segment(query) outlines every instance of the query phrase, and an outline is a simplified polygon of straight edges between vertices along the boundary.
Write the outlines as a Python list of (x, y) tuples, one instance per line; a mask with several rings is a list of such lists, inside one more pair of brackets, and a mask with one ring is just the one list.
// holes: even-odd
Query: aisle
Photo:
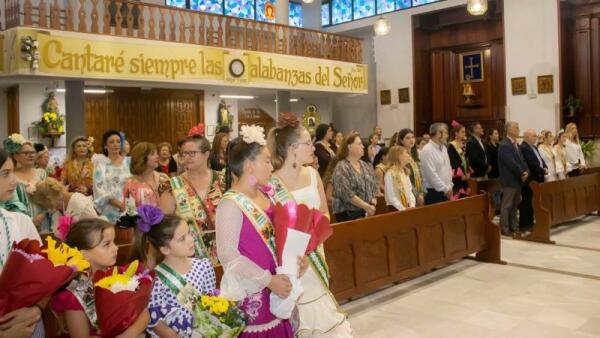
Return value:
[[(557, 231), (553, 237), (559, 245), (553, 246), (507, 239), (502, 240), (503, 259), (509, 262), (507, 266), (481, 264), (471, 260), (466, 260), (416, 279), (387, 289), (372, 295), (344, 305), (355, 331), (355, 337), (571, 337), (600, 337), (600, 233), (600, 218), (594, 216)], [(574, 248), (575, 245), (587, 248)]]

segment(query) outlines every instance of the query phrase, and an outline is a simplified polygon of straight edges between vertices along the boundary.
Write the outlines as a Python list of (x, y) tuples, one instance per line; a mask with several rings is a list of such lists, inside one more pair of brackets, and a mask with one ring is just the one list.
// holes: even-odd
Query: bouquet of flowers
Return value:
[(65, 120), (63, 115), (60, 115), (56, 112), (44, 112), (42, 117), (40, 121), (35, 122), (35, 125), (42, 134), (47, 134), (53, 132), (63, 133), (64, 125)]
[(217, 289), (212, 293), (200, 296), (194, 301), (192, 312), (194, 315), (194, 331), (192, 337), (217, 338), (233, 338), (239, 336), (246, 325), (246, 321), (248, 316), (240, 306), (235, 302), (220, 296)]
[(111, 270), (97, 271), (93, 277), (95, 305), (98, 322), (99, 332), (102, 337), (114, 337), (122, 333), (134, 323), (147, 306), (151, 294), (154, 272), (144, 271), (143, 266), (136, 260), (127, 266), (119, 267), (115, 267)]
[(304, 204), (298, 204), (294, 202), (288, 202), (284, 204), (277, 203), (274, 208), (273, 219), (274, 233), (278, 267), (276, 273), (287, 274), (292, 284), (292, 291), (286, 299), (282, 299), (272, 293), (270, 297), (271, 303), (271, 312), (279, 318), (289, 318), (297, 300), (303, 292), (298, 276), (298, 269), (297, 258), (308, 254), (314, 250), (333, 233), (328, 218), (323, 216), (319, 210), (309, 208)]
[(82, 271), (88, 268), (89, 264), (77, 249), (72, 248), (63, 243), (57, 246), (55, 240), (48, 236), (46, 239), (48, 247), (41, 249), (39, 241), (26, 239), (14, 244), (0, 276), (0, 317), (15, 310), (25, 307), (31, 307), (63, 286), (74, 276), (76, 271)]

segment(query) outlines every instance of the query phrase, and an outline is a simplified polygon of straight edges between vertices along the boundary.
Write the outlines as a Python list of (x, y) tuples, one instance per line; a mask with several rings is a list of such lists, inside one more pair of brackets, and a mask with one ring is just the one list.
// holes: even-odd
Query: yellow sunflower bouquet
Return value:
[(212, 293), (199, 296), (196, 300), (193, 308), (194, 320), (194, 328), (193, 337), (220, 338), (234, 338), (241, 334), (246, 325), (246, 322), (249, 317), (245, 310), (234, 301), (229, 300), (219, 295), (219, 291), (217, 289)]

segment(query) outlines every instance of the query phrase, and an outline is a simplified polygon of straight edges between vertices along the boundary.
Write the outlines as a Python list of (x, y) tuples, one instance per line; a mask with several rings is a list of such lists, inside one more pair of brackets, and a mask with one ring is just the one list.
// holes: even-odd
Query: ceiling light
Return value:
[(488, 8), (488, 1), (486, 0), (468, 0), (467, 5), (467, 11), (472, 15), (477, 16), (482, 15), (486, 13)]
[(85, 88), (84, 91), (85, 94), (100, 94), (113, 93), (113, 90), (111, 89), (93, 88)]
[(254, 96), (242, 95), (220, 95), (219, 97), (223, 99), (252, 99), (256, 98)]
[(64, 88), (57, 88), (56, 87), (55, 92), (60, 93), (65, 93), (66, 91), (66, 89)]
[(382, 16), (375, 22), (374, 26), (374, 31), (376, 35), (380, 36), (387, 35), (389, 32), (391, 27), (389, 21)]
[(314, 2), (314, 0), (303, 0), (303, 2), (309, 4)]

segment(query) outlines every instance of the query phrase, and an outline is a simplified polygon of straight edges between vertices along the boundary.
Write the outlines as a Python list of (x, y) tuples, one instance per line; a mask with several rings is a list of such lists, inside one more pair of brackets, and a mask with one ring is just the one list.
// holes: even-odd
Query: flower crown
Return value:
[(284, 113), (280, 113), (278, 119), (278, 121), (279, 127), (284, 128), (290, 126), (288, 127), (296, 128), (299, 124), (300, 122), (298, 118), (295, 114), (288, 112)]
[(27, 143), (27, 141), (22, 135), (17, 133), (13, 133), (6, 139), (3, 142), (4, 149), (10, 154), (14, 154), (18, 152), (19, 152), (23, 145), (23, 144)]
[(199, 123), (199, 124), (191, 128), (188, 132), (188, 136), (202, 136), (202, 138), (205, 134), (205, 127), (203, 123)]
[(240, 136), (241, 135), (244, 142), (248, 144), (256, 143), (265, 147), (266, 143), (264, 132), (264, 128), (260, 126), (256, 125), (244, 125), (241, 128)]

